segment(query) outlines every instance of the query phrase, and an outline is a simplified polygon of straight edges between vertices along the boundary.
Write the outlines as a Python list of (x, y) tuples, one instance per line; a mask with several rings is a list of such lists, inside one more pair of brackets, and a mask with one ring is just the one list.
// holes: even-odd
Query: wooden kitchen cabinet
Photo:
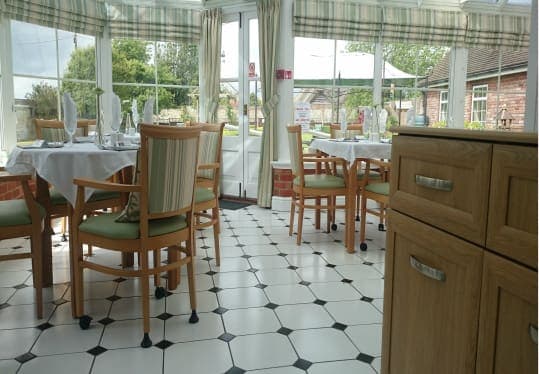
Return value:
[(477, 373), (537, 373), (537, 134), (522, 134), (444, 129), (398, 128), (399, 135), (393, 138), (392, 165), (388, 226), (384, 300), (384, 317), (382, 355), (382, 374)]

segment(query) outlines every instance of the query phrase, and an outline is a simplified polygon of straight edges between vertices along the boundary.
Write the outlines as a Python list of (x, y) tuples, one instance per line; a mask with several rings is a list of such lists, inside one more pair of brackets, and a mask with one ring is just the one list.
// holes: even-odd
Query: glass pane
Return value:
[(372, 87), (373, 83), (374, 65), (374, 43), (366, 42), (355, 42), (337, 41), (336, 49), (335, 84), (338, 86), (361, 86)]
[(221, 75), (221, 79), (237, 79), (239, 67), (238, 65), (239, 57), (239, 41), (238, 37), (239, 33), (239, 21), (233, 21), (235, 22), (223, 23), (222, 30)]
[(128, 39), (114, 39), (112, 42), (112, 78), (114, 83), (155, 83), (154, 58), (154, 44), (150, 42)]
[(249, 128), (249, 136), (254, 136), (258, 137), (262, 136), (262, 132), (264, 124), (264, 120), (262, 112), (262, 99), (261, 86), (260, 82), (258, 78), (255, 78), (249, 81), (249, 108), (248, 112)]
[(78, 118), (95, 119), (96, 117), (96, 97), (94, 90), (96, 86), (95, 83), (84, 83), (65, 81), (62, 82), (61, 93), (68, 92), (74, 100), (77, 107)]
[(11, 25), (12, 53), (13, 70), (14, 74), (21, 74), (38, 76), (43, 77), (57, 77), (56, 35), (54, 29), (12, 20)]
[(259, 41), (258, 36), (258, 19), (251, 19), (249, 23), (249, 63), (254, 63), (255, 69), (255, 76), (258, 77), (260, 76), (259, 49), (258, 46)]
[(91, 36), (58, 30), (59, 71), (62, 78), (70, 78), (83, 80), (96, 81), (95, 54), (95, 38)]
[(198, 46), (193, 44), (166, 42), (158, 42), (156, 58), (157, 66), (157, 79), (159, 84), (168, 84), (192, 86), (198, 86), (199, 82), (198, 61)]
[(188, 121), (194, 122), (198, 122), (198, 112), (199, 94), (198, 87), (194, 88), (180, 88), (158, 87), (158, 96), (154, 109), (158, 114), (159, 120), (168, 120), (172, 122), (180, 122), (184, 123)]
[(225, 122), (224, 136), (239, 136), (239, 103), (238, 82), (222, 82), (221, 84), (219, 106), (218, 108), (217, 121), (219, 123)]
[(16, 77), (15, 75), (14, 79), (15, 95), (15, 99), (26, 99), (27, 104), (33, 108), (35, 118), (49, 119), (53, 119), (57, 118), (58, 110), (58, 105), (57, 80), (51, 80), (32, 78)]
[(148, 98), (156, 96), (156, 92), (155, 87), (135, 86), (127, 86), (118, 84), (114, 84), (113, 89), (114, 93), (119, 96), (122, 104), (122, 112), (124, 117), (126, 113), (131, 113), (132, 104), (132, 100), (135, 99), (137, 100), (137, 110), (139, 114), (139, 122), (141, 122), (143, 118), (143, 110), (145, 102)]
[(334, 55), (335, 41), (327, 39), (304, 38), (296, 37), (294, 40), (294, 87), (305, 87), (330, 86), (333, 84), (334, 70)]

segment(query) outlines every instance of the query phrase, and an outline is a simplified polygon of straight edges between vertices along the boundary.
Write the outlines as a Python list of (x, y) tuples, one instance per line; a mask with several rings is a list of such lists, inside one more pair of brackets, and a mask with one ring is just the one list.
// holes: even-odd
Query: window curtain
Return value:
[(214, 123), (217, 119), (217, 110), (219, 102), (220, 82), (221, 52), (222, 14), (221, 9), (210, 9), (204, 11), (202, 15), (201, 56), (202, 66), (200, 79), (201, 83), (201, 97), (205, 99), (201, 105), (201, 121)]
[(104, 2), (79, 0), (0, 0), (4, 2), (2, 11), (5, 17), (16, 20), (53, 28), (57, 28), (62, 30), (90, 35), (101, 35), (107, 22), (107, 16), (106, 7)]
[(201, 22), (201, 14), (198, 10), (158, 7), (149, 7), (130, 5), (109, 5), (108, 10), (111, 38), (131, 38), (147, 40), (172, 41), (178, 41), (194, 43), (198, 42), (200, 38)]
[(271, 207), (272, 189), (272, 171), (271, 162), (277, 158), (275, 146), (276, 132), (276, 105), (279, 101), (279, 97), (276, 93), (277, 89), (275, 76), (276, 62), (276, 57), (278, 46), (278, 37), (280, 22), (280, 0), (257, 0), (257, 8), (259, 35), (259, 51), (262, 97), (263, 103), (264, 125), (261, 142), (261, 147), (257, 197), (259, 206), (264, 207)]
[(381, 38), (384, 42), (390, 42), (450, 46), (457, 46), (461, 47), (464, 45), (466, 33), (466, 15), (461, 13), (428, 9), (402, 8), (384, 8), (383, 13), (383, 22)]
[(468, 24), (466, 36), (466, 44), (477, 48), (500, 49), (527, 49), (529, 44), (530, 22), (530, 17), (499, 15), (488, 15), (472, 13), (468, 15)]
[(371, 5), (356, 3), (339, 2), (326, 0), (296, 0), (294, 3), (294, 30), (295, 36), (304, 37), (344, 40), (351, 40), (376, 41), (381, 28), (382, 18), (381, 8)]

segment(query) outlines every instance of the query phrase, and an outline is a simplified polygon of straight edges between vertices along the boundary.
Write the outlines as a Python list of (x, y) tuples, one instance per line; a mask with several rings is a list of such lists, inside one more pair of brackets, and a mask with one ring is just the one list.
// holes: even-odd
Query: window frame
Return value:
[[(483, 126), (487, 123), (486, 117), (488, 110), (487, 106), (488, 90), (488, 84), (483, 84), (479, 85), (472, 85), (472, 98), (470, 116), (470, 122), (478, 122)], [(484, 101), (484, 108), (479, 111), (485, 114), (479, 117), (484, 119), (482, 120), (474, 120), (474, 113), (479, 112), (474, 109), (476, 103), (480, 103)], [(481, 89), (485, 89), (485, 94), (481, 97), (476, 97), (476, 93)]]
[[(449, 91), (447, 90), (443, 90), (445, 91), (440, 91), (439, 110), (439, 116), (438, 120), (441, 121), (445, 121), (447, 122), (448, 109), (449, 101)], [(444, 98), (444, 94), (445, 96), (445, 101)], [(442, 109), (445, 107), (445, 110)], [(441, 115), (444, 114), (443, 116)]]

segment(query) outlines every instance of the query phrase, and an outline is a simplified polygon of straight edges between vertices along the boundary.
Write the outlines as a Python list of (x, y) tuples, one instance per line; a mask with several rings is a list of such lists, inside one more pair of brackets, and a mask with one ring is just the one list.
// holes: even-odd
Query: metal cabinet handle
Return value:
[(538, 327), (530, 323), (528, 331), (531, 339), (537, 346), (538, 343)]
[(410, 256), (410, 265), (416, 270), (425, 276), (435, 280), (443, 282), (446, 280), (446, 276), (444, 272), (440, 270), (431, 267), (427, 265), (422, 263), (417, 259), (413, 256)]
[(453, 186), (453, 182), (449, 180), (438, 179), (416, 174), (415, 177), (415, 184), (428, 188), (443, 191), (448, 191), (446, 192), (452, 191)]

